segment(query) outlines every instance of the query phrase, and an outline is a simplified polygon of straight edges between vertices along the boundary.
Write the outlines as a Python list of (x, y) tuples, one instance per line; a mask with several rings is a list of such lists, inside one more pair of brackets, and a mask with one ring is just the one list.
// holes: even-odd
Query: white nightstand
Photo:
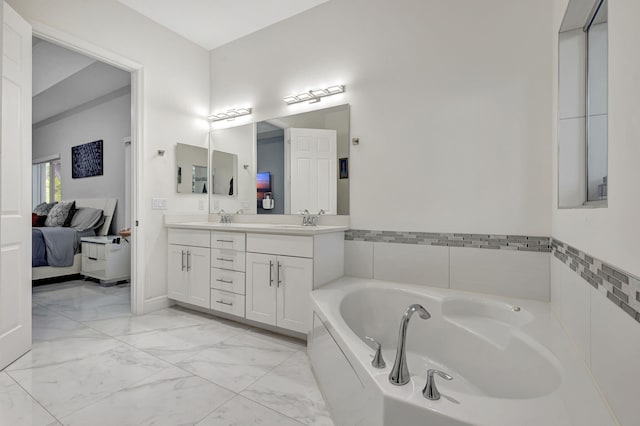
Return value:
[(82, 248), (82, 263), (81, 274), (87, 277), (91, 277), (99, 280), (103, 283), (113, 283), (130, 279), (130, 243), (118, 236), (98, 236), (96, 237), (85, 237), (81, 238)]

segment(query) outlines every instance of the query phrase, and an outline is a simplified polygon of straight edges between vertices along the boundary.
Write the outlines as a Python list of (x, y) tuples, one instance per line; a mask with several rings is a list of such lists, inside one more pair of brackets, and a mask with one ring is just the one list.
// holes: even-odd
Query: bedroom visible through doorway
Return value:
[(132, 205), (131, 154), (132, 116), (131, 73), (46, 40), (33, 36), (33, 48), (32, 198), (32, 239), (33, 319), (49, 321), (56, 315), (80, 321), (97, 321), (131, 315)]

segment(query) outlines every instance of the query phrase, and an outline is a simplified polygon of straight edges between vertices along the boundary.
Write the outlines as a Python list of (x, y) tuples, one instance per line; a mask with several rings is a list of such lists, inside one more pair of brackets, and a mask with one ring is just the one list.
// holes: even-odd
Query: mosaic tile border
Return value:
[(551, 252), (551, 239), (547, 237), (534, 236), (479, 234), (455, 233), (413, 232), (363, 230), (351, 229), (345, 232), (345, 240), (354, 241), (363, 241), (410, 244), (491, 249), (547, 252)]
[(552, 254), (617, 306), (640, 323), (640, 278), (619, 269), (602, 261), (559, 240), (552, 239)]

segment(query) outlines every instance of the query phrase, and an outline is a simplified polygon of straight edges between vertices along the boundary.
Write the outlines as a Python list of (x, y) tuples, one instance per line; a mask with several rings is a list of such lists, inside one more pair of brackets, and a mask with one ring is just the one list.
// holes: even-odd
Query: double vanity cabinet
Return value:
[(304, 334), (310, 330), (312, 313), (310, 294), (313, 290), (344, 275), (344, 227), (336, 226), (305, 227), (292, 225), (227, 224), (209, 223), (177, 223), (168, 225), (168, 297), (176, 301), (195, 306), (238, 319), (243, 319), (278, 329)]

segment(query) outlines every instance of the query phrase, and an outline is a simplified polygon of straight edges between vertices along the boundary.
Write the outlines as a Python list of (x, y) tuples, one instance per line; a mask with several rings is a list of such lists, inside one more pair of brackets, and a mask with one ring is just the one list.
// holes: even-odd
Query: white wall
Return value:
[[(42, 126), (35, 126), (33, 130), (33, 159), (59, 154), (61, 159), (61, 177), (62, 199), (69, 200), (80, 198), (93, 198), (97, 196), (107, 198), (117, 198), (118, 202), (112, 230), (116, 231), (124, 226), (125, 222), (124, 212), (125, 176), (124, 170), (125, 150), (123, 139), (131, 135), (131, 95), (127, 94), (61, 119)], [(103, 139), (103, 175), (72, 180), (71, 147)]]
[[(144, 114), (142, 123), (144, 136), (144, 156), (140, 161), (144, 169), (144, 178), (139, 187), (145, 198), (138, 217), (145, 240), (139, 242), (144, 252), (145, 278), (145, 302), (150, 307), (157, 307), (166, 302), (167, 286), (166, 270), (157, 266), (166, 264), (167, 232), (163, 225), (163, 211), (151, 211), (151, 197), (163, 197), (168, 199), (169, 210), (173, 212), (198, 212), (198, 197), (176, 193), (174, 181), (175, 143), (180, 142), (204, 147), (208, 146), (208, 124), (205, 119), (209, 106), (209, 78), (208, 53), (203, 49), (115, 1), (99, 1), (67, 0), (63, 2), (53, 2), (46, 0), (8, 0), (9, 4), (28, 20), (35, 21), (140, 64), (144, 67)], [(166, 155), (162, 157), (157, 154), (158, 149), (166, 150)]]
[[(637, 118), (640, 113), (639, 83), (637, 77), (640, 73), (640, 60), (634, 40), (640, 39), (640, 29), (637, 24), (637, 18), (640, 14), (640, 3), (636, 0), (617, 0), (608, 2), (609, 19), (608, 134), (608, 207), (596, 209), (559, 209), (554, 205), (552, 212), (552, 235), (576, 248), (637, 276), (640, 275), (640, 256), (638, 214), (640, 210), (640, 192), (637, 188), (640, 177), (637, 161), (640, 156), (640, 129)], [(637, 384), (640, 379), (640, 324), (606, 298), (606, 288), (596, 290), (556, 258), (551, 257), (551, 299), (553, 308), (583, 355), (604, 395), (622, 425), (634, 425), (638, 423), (637, 396)], [(568, 0), (554, 0), (554, 16), (553, 41), (554, 58), (557, 58), (557, 34)], [(554, 199), (557, 192), (557, 139), (554, 135), (553, 164), (553, 183)], [(557, 97), (554, 93), (552, 117), (556, 128)], [(557, 59), (551, 69), (557, 83)]]
[[(352, 228), (548, 235), (550, 231), (551, 187), (551, 123), (548, 111), (551, 103), (551, 0), (516, 2), (508, 0), (467, 1), (361, 0), (335, 0), (211, 51), (211, 111), (218, 111), (236, 105), (253, 106), (252, 122), (345, 103), (351, 104), (351, 135), (360, 138), (360, 146), (351, 146), (350, 171), (350, 211)], [(346, 93), (323, 99), (319, 104), (285, 105), (282, 96), (335, 83), (345, 83)]]

